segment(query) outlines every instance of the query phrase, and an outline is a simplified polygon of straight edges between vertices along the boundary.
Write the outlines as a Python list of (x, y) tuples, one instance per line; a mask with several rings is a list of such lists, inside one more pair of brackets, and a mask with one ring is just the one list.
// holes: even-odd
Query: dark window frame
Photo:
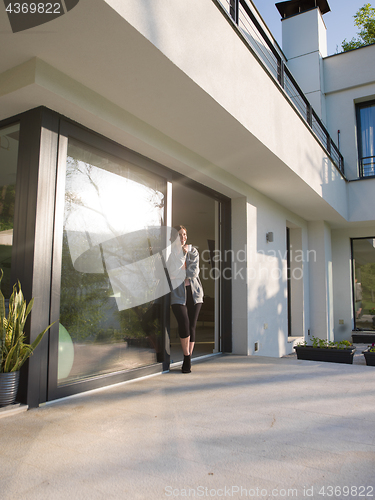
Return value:
[[(20, 138), (17, 168), (14, 242), (12, 252), (11, 282), (20, 280), (26, 300), (36, 299), (26, 329), (27, 339), (32, 342), (38, 333), (54, 320), (56, 315), (56, 305), (60, 299), (56, 285), (56, 273), (60, 258), (56, 253), (57, 234), (56, 207), (64, 195), (58, 188), (61, 182), (61, 163), (66, 155), (67, 138), (66, 131), (74, 130), (78, 137), (91, 137), (92, 145), (159, 175), (171, 182), (178, 180), (220, 202), (219, 219), (220, 246), (223, 255), (230, 255), (231, 243), (231, 199), (217, 192), (111, 140), (92, 130), (43, 106), (40, 106), (0, 121), (0, 128), (20, 122)], [(134, 370), (103, 375), (58, 388), (54, 386), (51, 377), (55, 369), (57, 382), (57, 359), (50, 356), (58, 341), (58, 324), (53, 326), (45, 336), (33, 355), (25, 364), (21, 372), (21, 380), (18, 400), (34, 408), (47, 401), (159, 372), (169, 370), (169, 307), (164, 307), (165, 341), (164, 362)], [(221, 280), (219, 298), (220, 340), (219, 351), (228, 353), (232, 351), (232, 309), (231, 305), (232, 285), (228, 278), (232, 265), (230, 256), (227, 261), (220, 264), (226, 268), (226, 280)]]
[(351, 292), (352, 296), (352, 302), (353, 324), (353, 331), (366, 331), (366, 330), (358, 328), (357, 327), (355, 301), (355, 285), (354, 252), (354, 241), (360, 240), (364, 240), (375, 239), (375, 236), (368, 236), (366, 237), (360, 237), (350, 238), (351, 252), (351, 266), (352, 288)]
[[(360, 112), (363, 109), (375, 106), (375, 100), (373, 100), (357, 103), (356, 102), (355, 109), (356, 114), (357, 136), (358, 160), (358, 172), (359, 178), (371, 178), (375, 177), (375, 173), (371, 175), (365, 175), (363, 165), (363, 159), (367, 157), (363, 157), (362, 131)], [(375, 156), (373, 160), (375, 163)]]
[[(98, 134), (68, 120), (62, 118), (60, 122), (59, 135), (59, 148), (57, 166), (56, 199), (54, 237), (54, 247), (52, 276), (51, 322), (57, 321), (51, 329), (49, 356), (49, 375), (48, 400), (52, 400), (102, 387), (106, 385), (119, 383), (156, 373), (161, 373), (165, 368), (165, 362), (167, 355), (165, 345), (169, 327), (168, 321), (162, 326), (163, 336), (163, 362), (157, 362), (151, 365), (134, 369), (108, 373), (69, 383), (59, 386), (57, 382), (58, 364), (58, 343), (59, 327), (58, 320), (60, 311), (61, 260), (62, 256), (62, 232), (65, 192), (66, 157), (69, 137), (73, 138), (85, 144), (94, 147), (104, 153), (129, 162), (159, 176), (166, 182), (170, 181), (171, 177), (168, 171), (164, 170), (164, 167)], [(168, 296), (164, 300), (162, 318), (167, 320)], [(165, 209), (167, 211), (167, 199)]]

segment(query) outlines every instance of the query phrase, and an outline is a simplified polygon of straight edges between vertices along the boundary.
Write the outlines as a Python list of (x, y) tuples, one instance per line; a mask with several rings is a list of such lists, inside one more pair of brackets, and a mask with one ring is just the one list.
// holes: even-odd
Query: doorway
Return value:
[(354, 330), (371, 331), (375, 330), (375, 240), (372, 236), (367, 238), (362, 238), (352, 239), (352, 263), (353, 285), (353, 304)]
[[(199, 315), (196, 332), (196, 341), (193, 354), (193, 358), (211, 354), (219, 351), (219, 294), (220, 270), (216, 262), (219, 258), (219, 202), (212, 197), (189, 186), (184, 181), (173, 181), (172, 186), (172, 225), (183, 225), (187, 228), (188, 242), (198, 249), (200, 257), (200, 277), (204, 292), (204, 301)], [(170, 334), (171, 364), (182, 360), (183, 356), (177, 329), (177, 321), (171, 312)]]
[(304, 319), (303, 315), (304, 307), (304, 259), (302, 247), (302, 229), (291, 222), (287, 222), (286, 235), (286, 240), (287, 246), (286, 250), (287, 270), (287, 310), (288, 332), (288, 338), (299, 337), (303, 336), (304, 328)]

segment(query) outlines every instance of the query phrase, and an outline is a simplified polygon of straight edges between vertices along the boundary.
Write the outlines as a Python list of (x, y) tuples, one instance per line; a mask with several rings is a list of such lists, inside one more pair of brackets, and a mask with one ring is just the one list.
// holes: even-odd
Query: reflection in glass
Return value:
[(111, 372), (131, 369), (155, 363), (161, 350), (161, 297), (170, 291), (163, 266), (166, 237), (164, 227), (164, 198), (165, 182), (156, 176), (138, 167), (71, 139), (69, 139), (66, 175), (61, 284), (59, 356), (59, 384)]
[(1, 290), (5, 298), (9, 298), (11, 291), (12, 284), (10, 282), (12, 245), (13, 239), (13, 226), (15, 199), (16, 176), (17, 168), (19, 140), (19, 124), (15, 124), (0, 129), (0, 267), (4, 273), (3, 279), (1, 285)]
[(370, 238), (366, 239), (353, 239), (353, 264), (354, 286), (353, 292), (354, 300), (354, 306), (355, 328), (362, 330), (375, 330), (375, 239)]
[(371, 176), (375, 175), (375, 132), (374, 128), (375, 120), (375, 102), (360, 104), (357, 108), (358, 132), (358, 137), (360, 168), (360, 176)]

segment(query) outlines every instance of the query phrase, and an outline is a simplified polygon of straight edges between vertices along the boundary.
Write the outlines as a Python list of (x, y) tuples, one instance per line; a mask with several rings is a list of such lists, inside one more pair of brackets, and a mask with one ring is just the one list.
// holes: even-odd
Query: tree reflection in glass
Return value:
[[(59, 380), (59, 384), (116, 371), (127, 370), (155, 363), (160, 350), (161, 318), (160, 297), (169, 291), (163, 268), (162, 248), (165, 243), (166, 234), (163, 230), (165, 181), (143, 169), (69, 138), (66, 175), (61, 281), (60, 321), (68, 332), (74, 345), (74, 360), (69, 375)], [(61, 340), (59, 347), (59, 364), (64, 362), (64, 344)], [(159, 287), (159, 295), (155, 291), (155, 287)]]
[(0, 129), (0, 268), (3, 269), (4, 275), (1, 284), (1, 290), (6, 300), (11, 296), (12, 284), (10, 280), (11, 266), (11, 258), (13, 239), (13, 225), (15, 201), (17, 164), (18, 160), (19, 138), (19, 124), (17, 123)]

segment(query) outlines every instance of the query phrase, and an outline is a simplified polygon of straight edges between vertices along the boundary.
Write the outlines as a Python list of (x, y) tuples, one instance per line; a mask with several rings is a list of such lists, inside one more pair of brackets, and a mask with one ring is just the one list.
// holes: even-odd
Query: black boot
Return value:
[(191, 360), (190, 355), (186, 356), (184, 354), (184, 359), (181, 370), (183, 374), (184, 373), (190, 373), (191, 371)]

